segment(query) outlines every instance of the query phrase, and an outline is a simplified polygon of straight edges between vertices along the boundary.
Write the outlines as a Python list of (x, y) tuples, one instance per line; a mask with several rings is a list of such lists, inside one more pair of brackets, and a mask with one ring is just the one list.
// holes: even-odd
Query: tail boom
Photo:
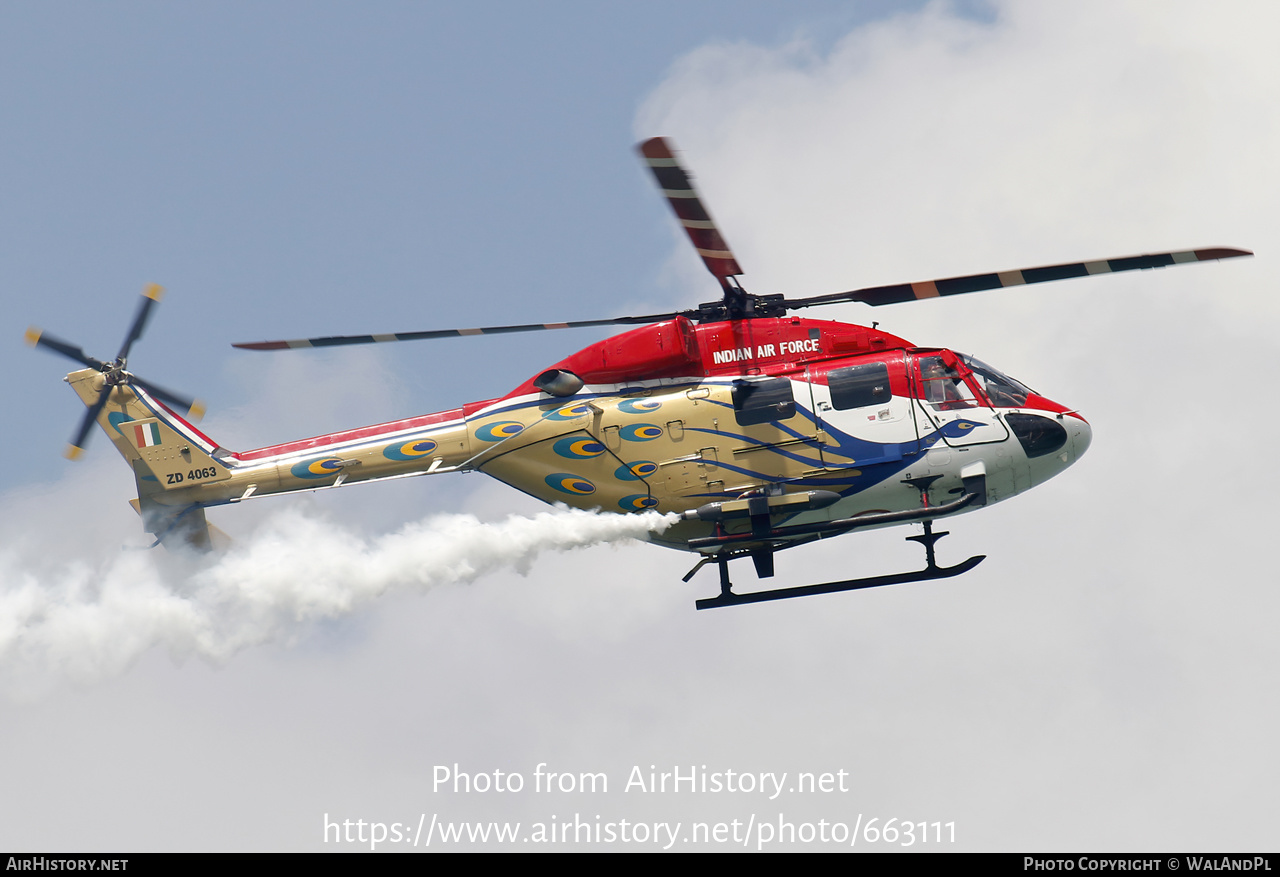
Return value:
[[(145, 529), (163, 540), (170, 535), (180, 535), (183, 541), (203, 547), (210, 545), (209, 528), (204, 519), (203, 508), (268, 495), (322, 489), (346, 484), (453, 471), (472, 457), (467, 425), (461, 409), (372, 426), (240, 453), (226, 450), (140, 387), (126, 383), (114, 386), (95, 417), (98, 425), (134, 471), (139, 497), (133, 504), (142, 516)], [(104, 376), (92, 368), (68, 374), (67, 381), (89, 408), (97, 405), (104, 386)]]

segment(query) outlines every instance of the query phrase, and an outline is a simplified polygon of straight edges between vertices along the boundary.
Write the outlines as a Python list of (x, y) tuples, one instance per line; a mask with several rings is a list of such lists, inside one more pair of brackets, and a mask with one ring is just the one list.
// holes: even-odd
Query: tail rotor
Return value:
[(92, 427), (108, 401), (114, 388), (124, 385), (133, 385), (165, 403), (187, 411), (190, 418), (197, 419), (203, 414), (203, 406), (197, 401), (165, 389), (135, 376), (125, 369), (127, 358), (134, 343), (141, 338), (153, 308), (163, 295), (163, 288), (152, 283), (144, 289), (138, 309), (117, 355), (112, 361), (104, 362), (86, 354), (81, 347), (53, 336), (35, 327), (29, 328), (24, 337), (28, 344), (44, 348), (101, 373), (104, 380), (101, 392), (87, 410), (64, 454), (73, 461), (82, 454)]

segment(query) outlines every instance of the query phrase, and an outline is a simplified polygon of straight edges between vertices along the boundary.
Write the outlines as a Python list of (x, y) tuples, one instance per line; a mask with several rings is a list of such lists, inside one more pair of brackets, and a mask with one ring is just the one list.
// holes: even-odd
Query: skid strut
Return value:
[[(719, 566), (720, 594), (716, 597), (696, 600), (698, 610), (777, 600), (954, 577), (969, 571), (985, 559), (987, 555), (976, 555), (954, 566), (942, 567), (936, 563), (935, 543), (949, 531), (934, 532), (931, 518), (923, 518), (924, 533), (907, 537), (907, 541), (918, 542), (925, 548), (926, 568), (915, 571), (786, 588), (772, 589), (741, 594), (733, 592), (727, 565), (732, 556), (727, 552), (702, 559), (686, 577), (685, 582), (705, 563), (714, 561)], [(909, 483), (920, 491), (924, 510), (930, 510), (928, 491), (933, 478), (925, 479), (912, 479)], [(930, 511), (944, 513), (976, 499), (976, 493), (967, 493), (967, 502), (958, 501), (950, 507), (939, 507)], [(981, 487), (981, 496), (985, 500), (985, 483)]]
[(732, 584), (729, 578), (727, 559), (716, 559), (720, 574), (721, 593), (718, 597), (696, 600), (697, 610), (862, 589), (953, 577), (969, 571), (985, 559), (985, 555), (974, 556), (954, 566), (941, 567), (936, 564), (934, 543), (943, 536), (948, 535), (948, 531), (932, 532), (931, 521), (924, 521), (925, 533), (907, 538), (925, 546), (927, 563), (925, 568), (917, 571), (739, 594), (732, 591)]

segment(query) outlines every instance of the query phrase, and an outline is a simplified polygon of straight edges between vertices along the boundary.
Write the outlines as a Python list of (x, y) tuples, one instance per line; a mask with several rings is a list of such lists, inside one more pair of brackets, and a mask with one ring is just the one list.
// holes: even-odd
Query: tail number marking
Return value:
[(206, 467), (204, 468), (190, 470), (185, 476), (181, 473), (168, 473), (167, 480), (167, 484), (179, 484), (185, 481), (199, 481), (217, 477), (218, 473), (216, 467)]

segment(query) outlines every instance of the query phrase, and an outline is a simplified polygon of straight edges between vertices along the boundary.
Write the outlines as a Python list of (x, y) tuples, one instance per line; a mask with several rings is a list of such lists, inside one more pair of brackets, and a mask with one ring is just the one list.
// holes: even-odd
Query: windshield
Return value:
[(993, 407), (1024, 407), (1028, 396), (1035, 392), (1023, 384), (970, 355), (960, 354), (961, 359), (971, 372)]

